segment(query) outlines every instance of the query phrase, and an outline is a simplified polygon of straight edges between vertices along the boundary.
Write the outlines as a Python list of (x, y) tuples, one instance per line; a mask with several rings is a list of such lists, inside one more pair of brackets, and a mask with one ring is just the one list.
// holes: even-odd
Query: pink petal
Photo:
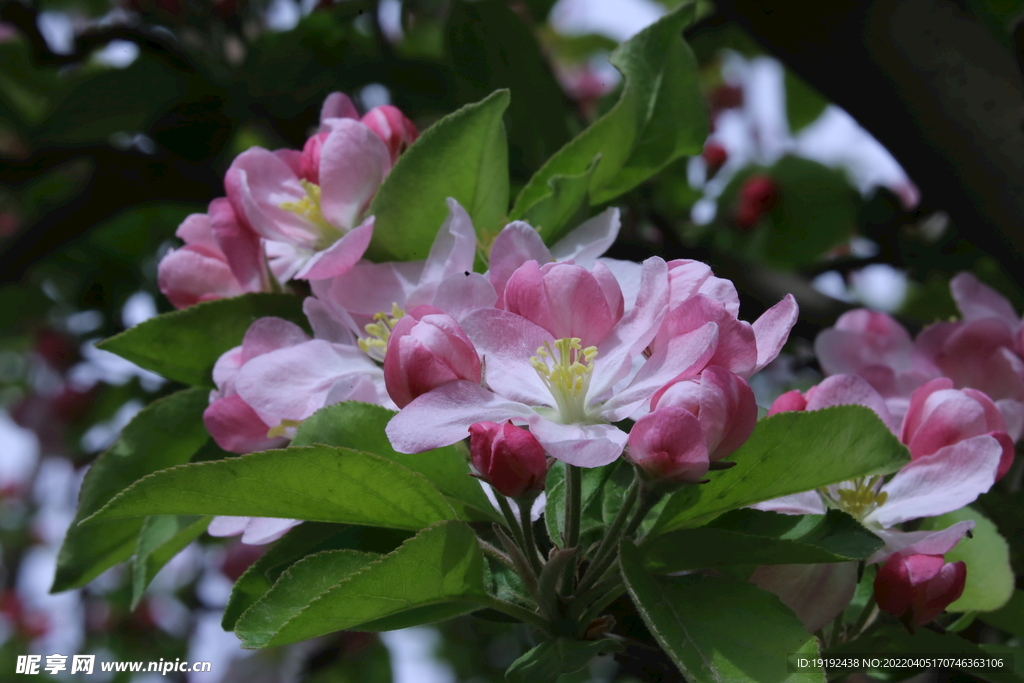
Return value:
[(639, 419), (633, 426), (628, 436), (629, 458), (654, 480), (697, 483), (705, 477), (710, 465), (708, 450), (700, 423), (694, 414), (684, 408), (670, 405), (655, 410)]
[(321, 122), (331, 118), (354, 119), (358, 119), (359, 117), (357, 109), (349, 97), (345, 94), (341, 92), (333, 92), (326, 97), (321, 108), (320, 117)]
[(756, 425), (758, 410), (752, 389), (742, 378), (717, 366), (709, 366), (701, 373), (700, 382), (701, 391), (699, 421), (707, 442), (710, 460), (717, 461), (734, 452), (749, 439)]
[(392, 445), (400, 453), (417, 453), (452, 444), (468, 437), (470, 425), (480, 422), (503, 422), (507, 420), (526, 420), (536, 414), (529, 406), (506, 399), (472, 382), (462, 380), (449, 383), (417, 398), (400, 411), (387, 425), (386, 433)]
[(176, 308), (182, 309), (203, 301), (240, 295), (244, 292), (225, 261), (199, 252), (189, 246), (168, 253), (161, 261), (158, 268), (158, 282), (160, 290)]
[(751, 325), (756, 339), (757, 361), (754, 371), (755, 373), (776, 358), (788, 339), (789, 334), (797, 320), (799, 312), (798, 304), (792, 294), (787, 294), (782, 300), (763, 314)]
[(617, 238), (620, 227), (620, 213), (618, 208), (612, 207), (589, 219), (571, 231), (551, 248), (551, 257), (557, 261), (571, 261), (586, 268), (590, 269), (599, 257), (607, 251)]
[(493, 287), (486, 277), (478, 273), (457, 273), (441, 281), (438, 285), (431, 302), (434, 306), (461, 322), (469, 314), (479, 309), (493, 308), (496, 303), (497, 297)]
[(756, 367), (758, 356), (755, 333), (749, 324), (738, 320), (727, 311), (722, 304), (704, 295), (699, 294), (685, 301), (666, 315), (655, 341), (655, 348), (677, 336), (694, 330), (711, 321), (718, 325), (718, 338), (716, 350), (707, 364), (720, 366), (743, 376), (748, 376)]
[(534, 413), (529, 420), (531, 433), (541, 442), (548, 454), (555, 458), (574, 466), (591, 468), (606, 465), (616, 460), (622, 453), (628, 439), (628, 435), (612, 425), (603, 424), (589, 425), (565, 425), (550, 421)]
[(227, 516), (216, 516), (209, 525), (207, 531), (211, 536), (218, 537), (228, 537), (238, 535), (243, 533), (251, 518), (247, 517)]
[(354, 322), (350, 322), (351, 318), (345, 321), (339, 320), (324, 302), (314, 297), (307, 297), (303, 302), (303, 310), (314, 332), (315, 338), (335, 343), (353, 346), (357, 344), (355, 336), (352, 331), (355, 326)]
[(671, 293), (670, 308), (674, 309), (687, 300), (699, 293), (699, 289), (712, 275), (711, 267), (702, 262), (688, 259), (679, 259), (668, 262)]
[(1018, 441), (1024, 433), (1024, 402), (1018, 401), (1011, 399), (1002, 399), (995, 402), (1006, 423), (1006, 431), (1010, 437), (1014, 442)]
[[(410, 293), (414, 291), (421, 274), (424, 262), (390, 262), (378, 264), (361, 260), (345, 273), (326, 282), (312, 282), (314, 291), (318, 297), (351, 314), (371, 317), (378, 312), (390, 312), (393, 304), (398, 304), (400, 308), (405, 306)], [(358, 334), (364, 332), (360, 327)]]
[(284, 446), (289, 439), (283, 438), (269, 438), (267, 434), (270, 428), (240, 396), (233, 395), (214, 401), (205, 411), (203, 417), (205, 426), (217, 444), (225, 450), (236, 453), (246, 453)]
[(257, 320), (249, 327), (243, 339), (240, 361), (242, 365), (256, 357), (278, 349), (297, 345), (309, 340), (308, 336), (298, 325), (277, 317), (265, 317)]
[(284, 419), (303, 420), (323, 406), (328, 393), (337, 382), (350, 375), (380, 373), (379, 368), (355, 347), (346, 347), (321, 340), (313, 340), (264, 354), (249, 361), (242, 367), (236, 380), (237, 391), (255, 410)]
[(325, 219), (334, 226), (344, 230), (352, 229), (369, 204), (390, 168), (390, 158), (386, 146), (367, 126), (355, 120), (342, 119), (336, 121), (321, 150), (320, 180), (321, 192), (321, 210)]
[(488, 386), (502, 396), (530, 405), (553, 405), (553, 397), (529, 361), (531, 357), (536, 356), (538, 348), (554, 341), (548, 332), (526, 319), (511, 313), (497, 309), (481, 309), (469, 315), (462, 321), (461, 326), (480, 354), (485, 370), (485, 380)]
[(307, 279), (311, 280), (332, 278), (343, 274), (352, 268), (362, 257), (372, 238), (374, 226), (374, 217), (370, 216), (360, 225), (346, 234), (328, 248), (315, 254), (295, 275), (295, 279)]
[(228, 197), (237, 214), (243, 216), (256, 232), (267, 239), (279, 241), (310, 248), (319, 238), (319, 228), (294, 212), (280, 207), (284, 203), (302, 201), (307, 195), (293, 169), (272, 152), (256, 147), (244, 152), (235, 159), (224, 178)]
[(249, 519), (240, 542), (250, 545), (263, 545), (279, 539), (290, 529), (302, 523), (300, 520), (253, 517)]
[(454, 198), (448, 198), (449, 214), (437, 233), (423, 268), (418, 287), (411, 296), (413, 305), (430, 302), (439, 283), (450, 276), (473, 271), (477, 240), (471, 219), (466, 212)]
[(950, 287), (951, 293), (965, 321), (970, 321), (987, 317), (993, 317), (1001, 319), (1015, 329), (1019, 323), (1019, 319), (1013, 307), (1005, 297), (986, 285), (982, 284), (974, 275), (968, 272), (962, 272), (951, 280)]
[(200, 213), (194, 213), (186, 217), (176, 230), (175, 235), (189, 246), (202, 246), (215, 252), (221, 250), (215, 238), (210, 221), (210, 217), (206, 214)]
[(948, 446), (931, 455), (919, 458), (904, 466), (880, 491), (888, 493), (888, 500), (865, 518), (865, 523), (874, 522), (886, 528), (917, 518), (937, 516), (960, 508), (976, 500), (979, 495), (988, 491), (994, 483), (1003, 450), (998, 440), (988, 435), (982, 435)]
[(260, 291), (263, 287), (265, 268), (265, 259), (260, 236), (246, 224), (239, 221), (228, 198), (218, 198), (211, 202), (208, 209), (210, 222), (213, 234), (236, 278), (247, 291)]
[(890, 556), (897, 552), (904, 555), (921, 554), (930, 555), (943, 555), (953, 548), (974, 525), (975, 521), (961, 521), (943, 530), (935, 531), (921, 531), (905, 532), (895, 529), (877, 530), (873, 532), (885, 541), (885, 545), (868, 558), (867, 563), (872, 564), (884, 561)]
[(793, 515), (812, 514), (824, 514), (826, 509), (820, 495), (813, 491), (809, 491), (780, 497), (749, 506), (755, 509)]
[(488, 277), (498, 296), (498, 301), (504, 301), (503, 294), (507, 281), (518, 268), (527, 262), (533, 260), (541, 264), (553, 261), (551, 253), (544, 244), (542, 239), (534, 228), (522, 221), (515, 221), (505, 226), (492, 243), (489, 262)]
[(749, 580), (757, 586), (778, 596), (784, 604), (794, 612), (809, 633), (814, 633), (833, 621), (843, 611), (853, 598), (857, 584), (857, 562), (843, 562), (841, 563), (792, 565), (764, 565), (757, 568)]
[(869, 408), (874, 411), (892, 432), (896, 434), (896, 428), (883, 397), (863, 379), (856, 375), (835, 375), (826, 379), (807, 392), (807, 405), (806, 410), (817, 410), (828, 407), (842, 405), (861, 405)]

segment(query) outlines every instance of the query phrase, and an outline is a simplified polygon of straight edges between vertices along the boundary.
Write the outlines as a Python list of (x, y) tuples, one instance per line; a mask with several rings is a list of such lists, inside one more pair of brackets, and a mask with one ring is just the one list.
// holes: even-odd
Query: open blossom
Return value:
[(547, 459), (543, 447), (531, 433), (508, 422), (501, 424), (482, 422), (469, 426), (471, 462), (481, 476), (503, 495), (513, 498), (529, 493), (543, 491), (548, 467)]
[(205, 301), (265, 290), (265, 267), (258, 237), (239, 223), (229, 202), (224, 197), (212, 201), (207, 214), (190, 214), (177, 230), (175, 235), (185, 242), (184, 247), (171, 251), (161, 260), (158, 270), (158, 280), (160, 289), (176, 308), (183, 308)]
[(910, 628), (923, 625), (933, 620), (962, 595), (965, 585), (967, 569), (965, 562), (946, 563), (942, 555), (894, 553), (880, 568), (874, 582), (874, 593), (879, 608), (899, 618)]

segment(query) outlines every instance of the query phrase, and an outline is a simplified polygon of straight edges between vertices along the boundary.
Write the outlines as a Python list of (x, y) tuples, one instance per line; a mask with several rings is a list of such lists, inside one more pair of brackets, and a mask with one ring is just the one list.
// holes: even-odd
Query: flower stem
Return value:
[(524, 543), (523, 546), (523, 551), (535, 572), (540, 575), (542, 567), (535, 542), (532, 519), (532, 508), (536, 495), (530, 496), (524, 496), (517, 500), (520, 513), (520, 522), (522, 529)]
[(612, 556), (615, 548), (623, 536), (622, 530), (639, 494), (640, 485), (636, 476), (626, 493), (621, 506), (606, 534), (595, 552), (594, 556), (578, 587), (578, 591), (584, 591), (592, 585), (607, 569), (607, 559)]
[[(563, 535), (564, 549), (571, 549), (578, 546), (580, 533), (581, 499), (582, 474), (580, 468), (566, 464), (566, 470), (565, 527)], [(568, 595), (573, 590), (573, 578), (576, 572), (578, 560), (574, 559), (565, 566), (562, 583), (562, 593)]]
[(489, 595), (475, 598), (476, 602), (513, 617), (525, 623), (529, 624), (542, 631), (547, 635), (552, 636), (550, 625), (538, 614), (516, 604)]
[(523, 531), (506, 497), (495, 489), (496, 499), (510, 529), (512, 536), (516, 543), (521, 548), (525, 548), (525, 540), (523, 535)]

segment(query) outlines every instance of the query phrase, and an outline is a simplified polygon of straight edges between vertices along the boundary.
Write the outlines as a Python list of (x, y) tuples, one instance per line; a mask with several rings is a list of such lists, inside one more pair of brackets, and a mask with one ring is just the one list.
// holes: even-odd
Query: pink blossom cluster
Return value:
[(360, 118), (353, 102), (343, 93), (333, 93), (323, 103), (319, 130), (300, 150), (252, 148), (236, 157), (225, 177), (226, 196), (212, 200), (206, 214), (191, 214), (176, 232), (186, 245), (169, 253), (160, 263), (158, 276), (160, 288), (176, 308), (184, 308), (199, 302), (259, 291), (279, 291), (289, 280), (330, 278), (345, 272), (363, 256), (373, 234), (373, 219), (364, 215), (376, 191), (401, 152), (419, 135), (414, 125), (392, 105), (377, 106)]
[[(882, 312), (851, 310), (818, 336), (814, 345), (823, 371), (830, 376), (806, 392), (790, 391), (776, 399), (768, 414), (854, 404), (871, 408), (910, 451), (911, 461), (886, 482), (882, 477), (867, 478), (762, 503), (755, 507), (790, 514), (820, 514), (830, 507), (849, 512), (886, 542), (868, 561), (885, 563), (876, 586), (880, 607), (909, 619), (911, 627), (931, 620), (963, 590), (962, 567), (955, 571), (941, 559), (973, 526), (973, 522), (960, 522), (944, 530), (904, 532), (898, 526), (907, 521), (946, 514), (972, 503), (1010, 470), (1024, 421), (1024, 362), (1021, 358), (1020, 320), (1007, 300), (967, 272), (954, 277), (950, 287), (963, 317), (960, 321), (936, 323), (924, 329), (915, 339), (895, 320)], [(801, 568), (802, 578), (784, 577), (785, 567), (760, 568), (753, 579), (764, 587), (779, 593), (811, 627), (826, 624), (852, 597), (855, 580), (849, 566), (823, 565)], [(937, 609), (914, 604), (899, 610), (886, 582), (929, 580), (942, 574), (940, 593), (951, 597)], [(808, 587), (828, 585), (831, 600), (820, 600), (822, 593)], [(909, 602), (912, 591), (899, 593)]]

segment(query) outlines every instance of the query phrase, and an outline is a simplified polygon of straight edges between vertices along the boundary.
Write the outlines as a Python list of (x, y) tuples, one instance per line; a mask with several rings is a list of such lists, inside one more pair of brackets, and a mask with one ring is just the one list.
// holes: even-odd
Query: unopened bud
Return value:
[(527, 493), (543, 491), (548, 465), (544, 448), (530, 432), (508, 422), (503, 425), (491, 422), (479, 422), (470, 427), (470, 447), (472, 463), (483, 478), (502, 494), (508, 497), (515, 498)]
[(879, 570), (874, 583), (875, 598), (879, 608), (899, 618), (909, 629), (926, 624), (941, 614), (947, 606), (959, 598), (964, 590), (966, 575), (965, 562), (945, 563), (943, 556), (918, 554), (906, 556), (894, 553)]
[(744, 230), (749, 230), (756, 226), (762, 216), (773, 208), (777, 202), (779, 194), (779, 188), (772, 178), (766, 175), (756, 175), (747, 179), (740, 188), (734, 222), (736, 226)]

